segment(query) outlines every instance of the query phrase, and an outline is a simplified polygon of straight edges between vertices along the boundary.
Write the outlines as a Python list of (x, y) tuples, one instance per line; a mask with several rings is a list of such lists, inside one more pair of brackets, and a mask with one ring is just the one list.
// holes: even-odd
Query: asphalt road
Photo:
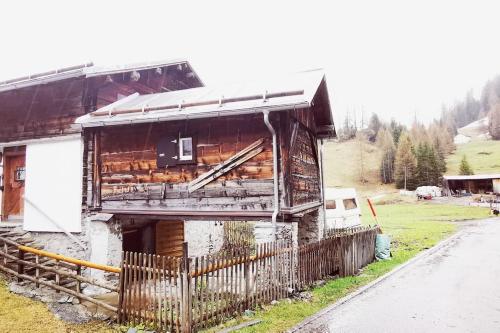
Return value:
[(500, 332), (500, 218), (483, 220), (468, 224), (458, 236), (435, 252), (412, 263), (363, 293), (328, 311), (318, 318), (300, 328), (299, 332), (493, 332)]

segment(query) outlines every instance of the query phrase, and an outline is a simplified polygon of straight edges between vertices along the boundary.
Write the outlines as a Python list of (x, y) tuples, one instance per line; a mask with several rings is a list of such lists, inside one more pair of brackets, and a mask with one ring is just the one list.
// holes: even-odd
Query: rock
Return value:
[(317, 280), (319, 281), (315, 281), (314, 284), (315, 287), (320, 287), (325, 285), (326, 283), (326, 281), (324, 280)]
[(301, 301), (308, 302), (312, 299), (312, 293), (310, 292), (305, 291), (293, 295), (293, 299)]
[(72, 297), (68, 296), (61, 296), (63, 297), (59, 298), (57, 302), (60, 304), (71, 302), (68, 300)]
[(296, 290), (290, 287), (287, 289), (288, 293), (289, 294), (293, 294), (295, 291)]
[(132, 327), (130, 327), (127, 331), (127, 333), (137, 333), (138, 331), (136, 328)]
[(270, 304), (274, 306), (279, 304), (279, 301), (275, 300), (273, 300), (273, 302), (272, 300)]
[(80, 300), (78, 298), (74, 297), (72, 301), (72, 304), (75, 305), (80, 304)]
[(244, 311), (244, 315), (249, 317), (253, 317), (255, 314), (255, 312), (251, 310), (248, 309)]
[(49, 303), (48, 306), (51, 311), (60, 319), (68, 322), (73, 323), (79, 324), (89, 322), (92, 318), (92, 317), (88, 310), (82, 305), (71, 305), (73, 304), (54, 302), (56, 303)]

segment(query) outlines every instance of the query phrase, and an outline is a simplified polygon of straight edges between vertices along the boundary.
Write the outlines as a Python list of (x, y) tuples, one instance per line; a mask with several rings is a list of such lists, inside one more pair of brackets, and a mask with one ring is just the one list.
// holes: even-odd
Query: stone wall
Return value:
[(322, 235), (324, 227), (323, 222), (320, 218), (319, 209), (310, 213), (304, 215), (301, 219), (298, 224), (298, 242), (299, 246), (302, 245), (318, 241), (322, 238)]
[(276, 222), (277, 232), (277, 237), (274, 237), (274, 228), (271, 221), (260, 221), (255, 223), (255, 235), (256, 243), (259, 244), (271, 242), (277, 239), (280, 240), (290, 240), (296, 245), (298, 241), (298, 223), (294, 222)]
[(188, 221), (185, 221), (184, 227), (185, 241), (188, 242), (188, 248), (189, 256), (199, 256), (217, 252), (222, 246), (224, 233), (223, 222), (217, 221), (209, 221), (192, 220)]

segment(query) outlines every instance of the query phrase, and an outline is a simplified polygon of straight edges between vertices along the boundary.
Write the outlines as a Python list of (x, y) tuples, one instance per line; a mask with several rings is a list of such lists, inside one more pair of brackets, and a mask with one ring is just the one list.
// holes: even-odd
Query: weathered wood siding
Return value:
[[(184, 210), (188, 209), (207, 210), (272, 210), (272, 197), (273, 191), (272, 182), (273, 174), (271, 137), (268, 130), (265, 126), (261, 115), (203, 119), (128, 126), (111, 127), (101, 130), (101, 151), (102, 205), (103, 209), (131, 209)], [(196, 162), (161, 168), (157, 167), (157, 143), (165, 136), (193, 137), (196, 148)], [(265, 138), (264, 151), (202, 188), (189, 194), (186, 184), (218, 164), (228, 159), (260, 138)]]
[(113, 102), (122, 97), (136, 92), (144, 94), (199, 87), (200, 83), (196, 78), (188, 75), (190, 69), (182, 65), (163, 66), (160, 70), (154, 69), (140, 70), (138, 80), (132, 80), (130, 72), (90, 78), (80, 77), (39, 85), (7, 91), (0, 93), (0, 142), (14, 141), (77, 133), (81, 129), (71, 126), (76, 118)]
[(310, 109), (301, 109), (281, 114), (280, 121), (280, 130), (281, 164), (281, 168), (283, 171), (283, 178), (284, 190), (282, 193), (282, 202), (284, 206), (289, 207), (299, 206), (299, 205), (321, 201), (320, 182), (320, 177), (317, 141), (315, 134), (316, 127), (315, 125), (314, 112)]
[(291, 182), (291, 206), (295, 206), (313, 202), (320, 201), (320, 182), (317, 151), (314, 136), (304, 127), (299, 125), (294, 144), (291, 148), (290, 168), (291, 172), (290, 176)]
[(83, 115), (85, 112), (83, 96), (85, 89), (85, 83), (83, 79), (74, 79), (72, 80), (66, 80), (48, 85), (42, 85), (0, 93), (0, 113), (1, 117), (0, 136), (0, 142), (5, 142), (59, 135), (74, 133), (78, 131), (77, 129), (72, 129), (71, 125), (77, 117)]

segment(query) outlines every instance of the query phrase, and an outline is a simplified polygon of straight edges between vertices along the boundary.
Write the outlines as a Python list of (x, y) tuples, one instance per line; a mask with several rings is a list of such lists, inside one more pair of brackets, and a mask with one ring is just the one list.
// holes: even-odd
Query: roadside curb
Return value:
[(304, 327), (314, 321), (326, 315), (333, 310), (356, 297), (364, 293), (371, 288), (377, 285), (383, 281), (414, 263), (423, 259), (433, 254), (446, 246), (464, 234), (467, 228), (461, 228), (460, 230), (437, 244), (431, 248), (423, 251), (411, 259), (376, 279), (344, 297), (340, 299), (336, 302), (315, 314), (303, 320), (303, 321), (292, 328), (286, 331), (288, 333), (301, 332)]

